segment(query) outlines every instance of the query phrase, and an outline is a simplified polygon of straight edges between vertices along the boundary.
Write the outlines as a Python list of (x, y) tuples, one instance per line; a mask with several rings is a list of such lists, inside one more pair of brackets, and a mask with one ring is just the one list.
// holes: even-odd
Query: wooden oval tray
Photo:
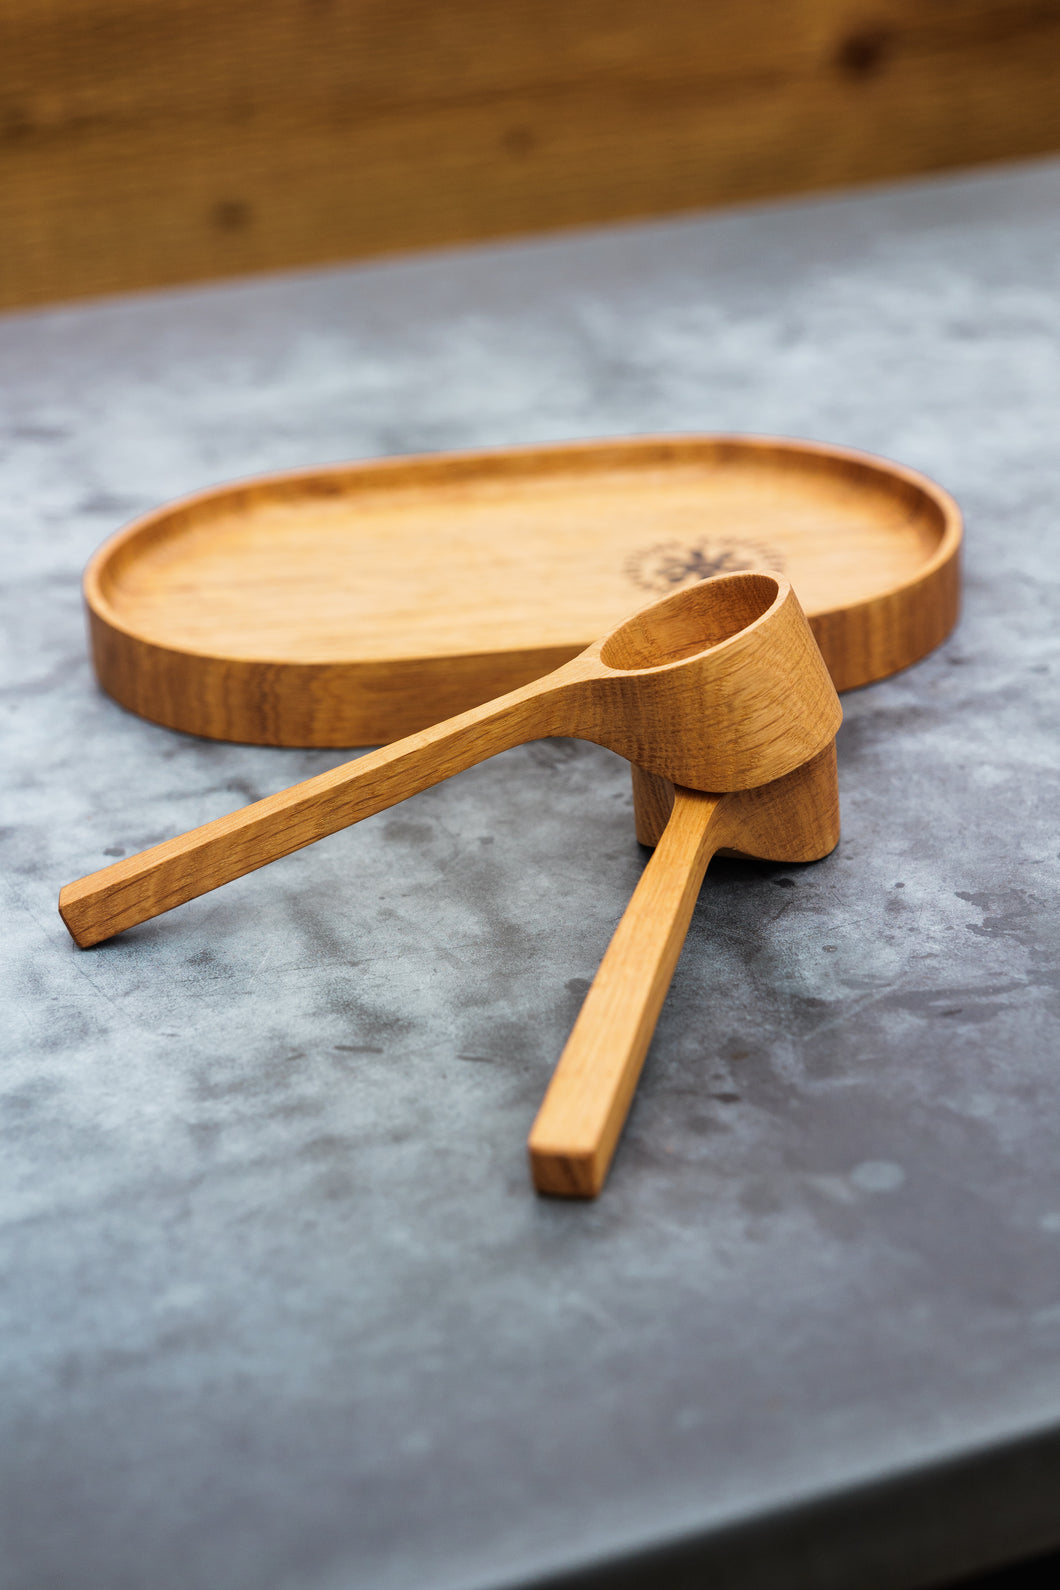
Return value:
[(393, 740), (529, 681), (567, 660), (638, 605), (713, 573), (771, 567), (792, 580), (839, 690), (868, 683), (916, 661), (945, 637), (956, 621), (961, 514), (953, 500), (928, 478), (887, 461), (845, 449), (780, 439), (694, 435), (640, 438), (372, 461), (268, 476), (211, 490), (155, 510), (112, 537), (93, 558), (84, 576), (94, 659), (101, 685), (122, 705), (160, 724), (215, 739), (293, 746), (352, 746)]

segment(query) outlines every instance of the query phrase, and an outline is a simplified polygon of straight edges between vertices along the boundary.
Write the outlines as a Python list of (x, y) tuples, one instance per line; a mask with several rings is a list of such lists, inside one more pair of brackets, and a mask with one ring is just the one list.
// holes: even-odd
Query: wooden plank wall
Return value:
[(1060, 0), (0, 0), (0, 304), (10, 306), (668, 212), (1060, 149)]

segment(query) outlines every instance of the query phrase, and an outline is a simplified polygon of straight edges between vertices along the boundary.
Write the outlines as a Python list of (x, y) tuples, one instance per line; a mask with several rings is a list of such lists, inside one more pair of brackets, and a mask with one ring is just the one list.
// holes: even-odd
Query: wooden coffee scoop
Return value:
[(82, 948), (95, 944), (402, 800), (506, 748), (544, 736), (575, 736), (609, 747), (647, 771), (680, 786), (717, 793), (752, 789), (793, 772), (831, 744), (842, 716), (838, 698), (795, 595), (780, 575), (746, 572), (705, 581), (645, 608), (554, 673), (444, 723), (373, 752), (64, 887), (58, 908), (72, 936)]
[(803, 766), (758, 788), (723, 795), (676, 788), (661, 777), (633, 768), (638, 840), (657, 847), (644, 871), (585, 1000), (532, 1129), (528, 1144), (533, 1182), (539, 1192), (571, 1197), (595, 1197), (602, 1189), (711, 858), (719, 852), (790, 863), (819, 860), (833, 849), (839, 839), (839, 811), (834, 740)]

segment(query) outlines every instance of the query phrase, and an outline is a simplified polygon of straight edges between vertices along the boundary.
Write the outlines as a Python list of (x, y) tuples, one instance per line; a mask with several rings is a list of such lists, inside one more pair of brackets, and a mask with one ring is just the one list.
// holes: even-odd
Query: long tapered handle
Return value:
[(678, 789), (672, 814), (610, 944), (560, 1060), (530, 1134), (528, 1145), (533, 1183), (539, 1192), (574, 1197), (595, 1197), (602, 1188), (685, 937), (708, 863), (722, 840), (726, 798)]
[(555, 686), (564, 669), (539, 681), (425, 731), (368, 754), (67, 885), (60, 893), (59, 911), (74, 940), (84, 948), (149, 919), (390, 806), (502, 750), (538, 736), (566, 732), (551, 704), (560, 698)]

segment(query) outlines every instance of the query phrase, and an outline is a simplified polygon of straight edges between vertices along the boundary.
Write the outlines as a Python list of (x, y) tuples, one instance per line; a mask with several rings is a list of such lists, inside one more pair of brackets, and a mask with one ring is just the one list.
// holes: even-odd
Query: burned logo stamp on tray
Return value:
[(632, 553), (624, 563), (624, 572), (634, 585), (653, 594), (664, 594), (713, 576), (753, 569), (768, 569), (783, 573), (785, 564), (779, 554), (761, 543), (741, 540), (721, 541), (704, 538), (696, 542), (686, 543), (674, 540), (659, 543)]

